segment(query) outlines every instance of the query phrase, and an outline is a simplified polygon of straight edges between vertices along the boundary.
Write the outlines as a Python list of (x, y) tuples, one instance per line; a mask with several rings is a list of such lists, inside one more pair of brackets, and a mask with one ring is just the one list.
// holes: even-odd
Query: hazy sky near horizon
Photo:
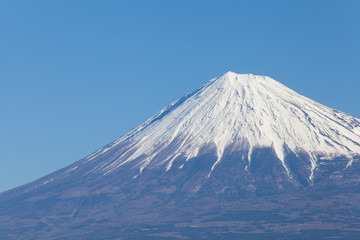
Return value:
[(0, 192), (31, 181), (72, 163), (86, 156), (132, 129), (173, 101), (198, 88), (214, 77), (218, 77), (230, 70), (237, 73), (250, 73), (270, 76), (296, 91), (321, 103), (360, 118), (360, 14), (360, 1), (303, 0), (247, 1), (98, 1), (81, 0), (73, 1), (20, 1), (6, 0), (0, 2), (0, 105), (1, 109), (0, 128)]

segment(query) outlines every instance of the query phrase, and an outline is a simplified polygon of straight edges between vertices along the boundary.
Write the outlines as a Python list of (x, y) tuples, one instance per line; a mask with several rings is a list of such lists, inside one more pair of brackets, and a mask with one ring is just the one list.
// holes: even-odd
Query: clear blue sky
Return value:
[(239, 73), (252, 73), (270, 76), (298, 92), (319, 102), (360, 118), (360, 1), (301, 0), (265, 1), (167, 1), (79, 1), (20, 1), (0, 1), (0, 152), (0, 191), (29, 182), (78, 160), (119, 137), (151, 116), (168, 104), (202, 85), (210, 79), (221, 75), (229, 70)]

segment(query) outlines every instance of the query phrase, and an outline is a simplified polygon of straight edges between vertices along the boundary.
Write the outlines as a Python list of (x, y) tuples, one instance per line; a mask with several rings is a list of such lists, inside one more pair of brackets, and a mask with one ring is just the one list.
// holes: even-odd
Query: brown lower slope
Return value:
[(305, 155), (300, 160), (288, 153), (287, 161), (292, 173), (290, 178), (271, 149), (258, 149), (253, 152), (250, 168), (244, 170), (249, 160), (241, 158), (244, 154), (240, 152), (229, 152), (208, 178), (207, 175), (217, 157), (210, 151), (195, 159), (190, 160), (179, 170), (181, 159), (174, 161), (173, 168), (168, 171), (154, 168), (146, 170), (135, 179), (136, 170), (131, 163), (107, 175), (90, 173), (84, 168), (66, 177), (43, 185), (41, 179), (27, 185), (0, 194), (0, 232), (2, 239), (183, 239), (327, 239), (334, 237), (341, 239), (358, 239), (360, 235), (360, 158), (355, 158), (353, 164), (347, 167), (348, 159), (321, 160), (315, 173), (313, 182), (308, 180), (309, 162)]

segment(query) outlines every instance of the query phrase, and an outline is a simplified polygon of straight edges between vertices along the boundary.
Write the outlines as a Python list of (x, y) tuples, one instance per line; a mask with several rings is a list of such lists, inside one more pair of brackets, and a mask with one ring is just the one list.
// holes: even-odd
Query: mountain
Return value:
[(201, 88), (172, 103), (144, 123), (105, 147), (69, 166), (30, 183), (0, 194), (0, 235), (5, 239), (265, 239), (327, 239), (331, 237), (355, 239), (360, 237), (360, 161), (360, 120), (354, 117), (322, 105), (295, 92), (269, 77), (229, 72), (219, 78), (212, 79)]

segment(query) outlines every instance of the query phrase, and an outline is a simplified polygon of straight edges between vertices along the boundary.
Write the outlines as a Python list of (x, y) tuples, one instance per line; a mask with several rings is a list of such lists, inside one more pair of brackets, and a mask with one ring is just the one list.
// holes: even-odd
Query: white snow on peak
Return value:
[(235, 145), (237, 150), (247, 150), (250, 162), (252, 149), (259, 147), (272, 147), (289, 175), (289, 170), (284, 161), (286, 152), (284, 148), (297, 153), (305, 150), (311, 157), (313, 171), (316, 166), (317, 156), (324, 156), (330, 158), (341, 155), (350, 156), (360, 154), (360, 120), (353, 117), (320, 104), (297, 93), (269, 77), (250, 74), (237, 74), (229, 71), (220, 78), (213, 79), (196, 91), (171, 104), (141, 125), (97, 153), (90, 156), (90, 160), (125, 141), (129, 141), (133, 143), (131, 148), (104, 167), (106, 174), (126, 163), (135, 160), (141, 156), (145, 156), (139, 164), (140, 172), (152, 162), (156, 155), (176, 140), (177, 146), (170, 156), (157, 163), (158, 166), (164, 165), (164, 169), (168, 170), (172, 168), (172, 163), (178, 156), (182, 155), (188, 160), (197, 156), (201, 148), (208, 145), (216, 146), (217, 160), (213, 165), (211, 171), (220, 163), (227, 145)]

